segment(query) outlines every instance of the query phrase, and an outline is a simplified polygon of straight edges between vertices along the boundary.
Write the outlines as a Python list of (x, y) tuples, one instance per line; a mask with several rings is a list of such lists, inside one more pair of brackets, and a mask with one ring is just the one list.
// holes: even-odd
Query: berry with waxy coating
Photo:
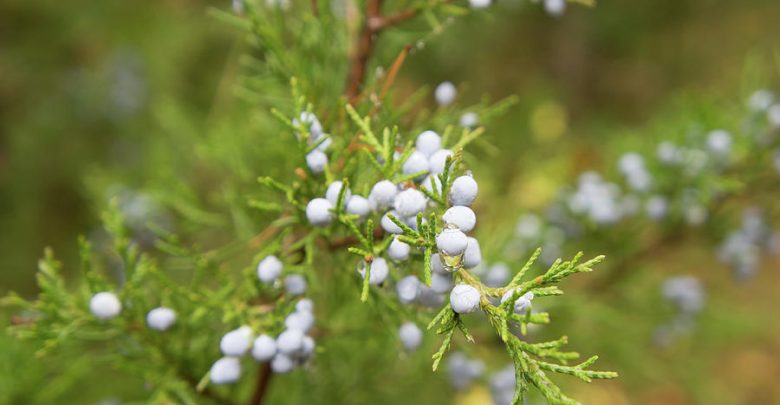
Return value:
[(112, 319), (120, 314), (122, 307), (121, 303), (116, 295), (110, 292), (99, 292), (90, 299), (89, 307), (92, 314), (97, 318), (103, 320)]
[(315, 226), (325, 226), (331, 223), (333, 216), (331, 209), (333, 209), (333, 205), (327, 199), (321, 198), (315, 198), (309, 202), (306, 208), (306, 216), (310, 223)]
[(295, 308), (296, 311), (304, 312), (312, 312), (313, 314), (314, 305), (312, 300), (307, 298), (302, 299), (296, 303)]
[(403, 220), (403, 218), (395, 211), (391, 211), (382, 216), (380, 223), (383, 229), (387, 232), (393, 234), (403, 234), (403, 229), (390, 219), (388, 215), (393, 215), (396, 219)]
[(436, 240), (437, 247), (439, 251), (449, 256), (459, 256), (464, 253), (468, 245), (468, 237), (463, 232), (458, 229), (449, 227), (442, 230), (442, 232), (437, 235)]
[(210, 369), (209, 377), (211, 382), (218, 385), (235, 383), (241, 377), (241, 367), (239, 359), (232, 357), (223, 357), (215, 362)]
[[(389, 273), (389, 269), (386, 261), (382, 258), (374, 258), (371, 264), (369, 271), (369, 284), (374, 285), (378, 285), (383, 283), (386, 279)], [(361, 276), (365, 277), (365, 273), (367, 264), (365, 262), (361, 262), (362, 264), (358, 271)]]
[(566, 7), (566, 0), (544, 0), (544, 7), (547, 13), (552, 16), (558, 17), (564, 14)]
[(270, 360), (275, 356), (277, 352), (276, 345), (276, 341), (271, 337), (264, 334), (257, 337), (254, 342), (252, 348), (251, 354), (254, 359), (260, 362), (266, 362)]
[(295, 369), (295, 362), (292, 357), (289, 356), (282, 353), (277, 353), (273, 358), (271, 362), (271, 368), (274, 373), (281, 374), (288, 373)]
[(164, 331), (170, 328), (176, 322), (176, 314), (173, 309), (165, 307), (159, 307), (149, 311), (146, 318), (148, 326), (152, 329), (160, 331)]
[(357, 215), (361, 218), (365, 218), (369, 214), (371, 210), (369, 201), (364, 197), (356, 195), (352, 195), (349, 199), (346, 204), (346, 212), (349, 214)]
[(470, 206), (476, 198), (478, 191), (478, 184), (471, 176), (465, 175), (455, 179), (450, 189), (449, 198), (453, 205), (457, 205)]
[(294, 296), (301, 295), (305, 292), (307, 288), (307, 284), (306, 279), (301, 275), (297, 274), (293, 274), (288, 276), (284, 279), (284, 283), (285, 289), (287, 293)]
[(431, 174), (440, 174), (444, 172), (446, 165), (446, 161), (448, 157), (454, 156), (453, 152), (448, 149), (443, 149), (434, 153), (429, 159), (429, 170)]
[(258, 278), (265, 283), (270, 283), (276, 280), (281, 275), (283, 268), (283, 264), (277, 257), (273, 255), (269, 255), (259, 262), (257, 269)]
[(399, 338), (401, 342), (405, 349), (409, 351), (413, 351), (417, 349), (421, 343), (423, 336), (422, 332), (419, 327), (415, 324), (411, 322), (405, 322), (400, 326), (399, 331)]
[(418, 151), (413, 151), (407, 159), (402, 166), (402, 172), (407, 175), (410, 175), (418, 173), (423, 173), (423, 175), (428, 172), (429, 168), (428, 158), (423, 153)]
[(478, 241), (472, 237), (468, 237), (468, 244), (463, 257), (463, 266), (468, 269), (476, 267), (480, 264), (482, 259), (480, 246)]
[(287, 329), (297, 329), (303, 331), (304, 333), (309, 331), (313, 327), (314, 323), (314, 317), (312, 313), (308, 311), (296, 311), (287, 316), (285, 320), (285, 325)]
[(443, 262), (439, 253), (434, 253), (431, 257), (430, 263), (432, 272), (443, 274), (448, 273), (448, 271)]
[(427, 204), (427, 200), (424, 194), (418, 190), (411, 188), (399, 192), (394, 201), (394, 206), (395, 210), (401, 217), (406, 218), (414, 217), (425, 210)]
[(395, 198), (398, 193), (398, 188), (395, 184), (388, 180), (382, 180), (375, 184), (370, 191), (368, 199), (374, 209), (381, 210), (391, 207), (393, 205)]
[(479, 116), (474, 112), (467, 112), (462, 114), (460, 118), (459, 122), (462, 127), (468, 128), (472, 128), (476, 127), (479, 123)]
[(472, 286), (463, 283), (455, 286), (450, 293), (450, 304), (454, 312), (461, 314), (471, 313), (475, 311), (479, 308), (480, 298), (480, 294), (478, 290)]
[[(534, 297), (533, 293), (530, 291), (517, 298), (514, 304), (514, 312), (521, 315), (526, 313), (528, 309), (532, 308), (532, 301)], [(507, 300), (511, 298), (514, 293), (514, 290), (510, 290), (505, 293), (502, 297), (501, 302), (502, 304)]]
[(225, 356), (230, 356), (239, 357), (244, 355), (249, 348), (251, 343), (253, 333), (249, 326), (242, 326), (225, 334), (220, 341), (220, 349)]
[(451, 291), (452, 287), (453, 287), (452, 276), (450, 273), (443, 274), (441, 273), (432, 273), (431, 285), (430, 288), (437, 293), (441, 294), (445, 294)]
[(276, 347), (279, 353), (290, 356), (293, 356), (301, 350), (303, 346), (304, 333), (300, 330), (296, 329), (287, 329), (278, 336), (276, 340)]
[(420, 293), (421, 283), (417, 277), (413, 275), (409, 275), (400, 279), (396, 285), (396, 292), (401, 303), (408, 304), (416, 300)]
[(442, 184), (440, 180), (437, 175), (430, 174), (426, 177), (421, 184), (425, 189), (432, 193), (441, 195), (442, 191)]
[[(341, 191), (345, 186), (342, 181), (333, 181), (328, 187), (326, 191), (325, 197), (333, 206), (337, 205), (339, 194), (340, 196)], [(344, 196), (344, 203), (348, 202), (352, 194), (349, 188), (346, 188)]]
[(466, 233), (472, 231), (476, 224), (476, 215), (470, 207), (466, 206), (452, 206), (443, 214), (442, 219), (446, 224), (455, 226), (462, 231)]
[(436, 152), (441, 149), (441, 137), (435, 132), (430, 130), (426, 130), (419, 135), (416, 140), (415, 149), (423, 154), (428, 158)]
[(438, 104), (442, 106), (447, 106), (451, 104), (454, 100), (457, 94), (457, 91), (454, 84), (448, 81), (446, 81), (439, 84), (435, 90), (435, 97)]
[(406, 243), (399, 240), (398, 241), (398, 237), (394, 237), (387, 250), (388, 257), (394, 260), (399, 261), (404, 261), (408, 259), (411, 250), (410, 246)]
[(297, 357), (304, 360), (309, 358), (313, 355), (315, 348), (315, 342), (313, 338), (309, 336), (304, 336), (303, 343), (301, 350), (298, 354)]
[(316, 149), (307, 154), (305, 159), (307, 164), (312, 173), (317, 174), (323, 173), (328, 164), (328, 157), (322, 150)]

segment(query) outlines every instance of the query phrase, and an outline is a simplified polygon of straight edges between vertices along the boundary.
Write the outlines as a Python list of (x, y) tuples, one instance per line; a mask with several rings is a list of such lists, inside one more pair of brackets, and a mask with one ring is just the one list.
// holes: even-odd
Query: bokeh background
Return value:
[[(516, 94), (521, 101), (492, 127), (470, 163), (484, 180), (483, 203), (509, 208), (504, 211), (479, 213), (483, 229), (499, 225), (508, 212), (515, 216), (548, 203), (560, 185), (571, 183), (584, 169), (609, 169), (620, 152), (659, 139), (678, 124), (740, 106), (756, 88), (779, 88), (780, 4), (775, 0), (634, 0), (601, 2), (595, 9), (571, 6), (562, 18), (549, 17), (539, 6), (509, 1), (499, 3), (500, 13), (481, 13), (459, 20), (440, 35), (431, 36), (408, 59), (397, 84), (402, 93), (448, 80), (458, 83), (462, 100), (476, 102), (487, 93), (493, 99)], [(245, 109), (232, 93), (240, 69), (242, 34), (210, 14), (208, 8), (229, 9), (229, 2), (185, 0), (133, 1), (5, 1), (0, 2), (0, 295), (12, 291), (34, 297), (36, 263), (45, 246), (52, 246), (72, 274), (77, 262), (76, 236), (93, 232), (99, 225), (99, 209), (118, 185), (133, 190), (149, 187), (167, 155), (199, 153), (188, 146), (212, 128), (235, 124)], [(573, 305), (588, 309), (587, 299), (620, 303), (625, 316), (587, 321), (578, 320), (576, 308), (562, 308), (557, 320), (565, 325), (582, 353), (601, 353), (605, 367), (621, 372), (620, 380), (593, 384), (568, 384), (576, 397), (593, 404), (780, 403), (780, 328), (777, 315), (778, 262), (771, 258), (753, 280), (736, 284), (704, 238), (692, 237), (675, 246), (661, 249), (645, 262), (646, 274), (619, 290), (601, 297), (578, 293), (576, 282), (570, 287)], [(55, 357), (46, 363), (31, 357), (32, 349), (2, 334), (0, 340), (0, 403), (94, 403), (108, 399), (138, 399), (138, 384), (122, 383), (124, 376), (96, 372), (89, 360), (63, 364)], [(693, 338), (662, 349), (653, 344), (652, 332), (664, 315), (657, 289), (664, 276), (682, 273), (699, 275), (707, 287), (708, 307)], [(398, 399), (411, 392), (436, 403), (451, 399), (444, 377), (416, 378), (429, 367), (425, 358), (409, 369), (400, 366), (373, 377), (396, 387)], [(486, 397), (485, 386), (453, 396), (462, 403), (481, 403)], [(209, 182), (210, 174), (195, 172), (182, 182)], [(42, 381), (49, 381), (46, 395), (34, 394)], [(178, 151), (160, 147), (160, 138), (168, 144), (182, 145)], [(321, 397), (323, 402), (340, 400), (334, 395)], [(95, 379), (116, 383), (94, 385)], [(4, 325), (11, 316), (0, 312)]]

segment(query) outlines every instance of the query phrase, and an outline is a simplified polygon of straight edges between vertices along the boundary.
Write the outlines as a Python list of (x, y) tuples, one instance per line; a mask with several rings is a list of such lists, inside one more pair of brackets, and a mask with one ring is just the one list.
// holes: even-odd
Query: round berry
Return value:
[(429, 171), (428, 163), (428, 159), (423, 153), (418, 151), (414, 151), (402, 165), (402, 172), (407, 175), (410, 175), (419, 173), (423, 173), (423, 175)]
[(431, 174), (440, 174), (444, 172), (446, 165), (447, 158), (454, 156), (452, 151), (448, 149), (443, 149), (434, 153), (429, 159), (429, 170)]
[(314, 323), (314, 317), (312, 313), (307, 311), (296, 311), (287, 316), (285, 320), (285, 327), (288, 329), (295, 329), (303, 331), (304, 333), (309, 331), (313, 327)]
[(437, 176), (432, 174), (427, 176), (420, 185), (425, 188), (425, 189), (432, 193), (440, 195), (442, 192), (441, 181)]
[(376, 183), (372, 188), (369, 194), (369, 200), (372, 206), (376, 210), (380, 210), (388, 208), (392, 206), (399, 189), (395, 184), (388, 180), (383, 180)]
[(478, 191), (478, 184), (471, 176), (465, 175), (455, 179), (450, 189), (449, 198), (453, 205), (470, 206), (476, 198)]
[(315, 198), (309, 202), (306, 208), (306, 216), (310, 223), (315, 226), (325, 226), (331, 223), (333, 216), (331, 212), (333, 205), (327, 200), (323, 198)]
[(317, 148), (306, 155), (306, 162), (311, 172), (315, 174), (319, 174), (323, 172), (327, 166), (328, 162), (328, 158), (326, 154), (322, 151)]
[(472, 209), (466, 206), (452, 206), (443, 214), (442, 218), (445, 224), (452, 225), (466, 233), (472, 231), (476, 224), (476, 216)]
[(731, 150), (732, 144), (732, 136), (728, 131), (724, 130), (715, 130), (710, 132), (707, 138), (707, 145), (710, 151), (718, 155), (728, 155)]
[(278, 336), (276, 340), (276, 347), (279, 353), (290, 356), (293, 356), (301, 350), (303, 346), (304, 333), (298, 329), (287, 329)]
[(476, 9), (482, 9), (486, 8), (490, 6), (492, 2), (492, 0), (469, 0), (469, 4), (471, 8)]
[(496, 263), (489, 268), (483, 279), (483, 283), (487, 286), (491, 288), (498, 288), (506, 284), (509, 280), (511, 273), (510, 268), (504, 263)]
[[(337, 206), (338, 198), (344, 185), (342, 181), (333, 181), (328, 187), (326, 191), (325, 197), (333, 206)], [(349, 188), (345, 190), (344, 200), (345, 204), (349, 200), (352, 194)]]
[(381, 225), (384, 230), (389, 233), (394, 234), (403, 234), (403, 229), (390, 219), (388, 215), (393, 215), (397, 219), (402, 220), (401, 216), (395, 211), (390, 211), (383, 216), (381, 220)]
[(271, 368), (273, 372), (279, 374), (283, 374), (291, 372), (295, 367), (295, 361), (289, 356), (282, 353), (277, 353), (273, 358), (271, 362)]
[(421, 284), (418, 278), (413, 275), (409, 275), (399, 280), (396, 285), (396, 291), (400, 301), (405, 304), (408, 304), (414, 301), (418, 297), (420, 290)]
[(354, 195), (347, 201), (346, 208), (346, 212), (349, 214), (356, 215), (361, 218), (365, 218), (371, 211), (370, 206), (368, 199), (358, 195)]
[(448, 273), (439, 253), (434, 253), (431, 257), (430, 261), (432, 272), (443, 274), (444, 274)]
[(394, 206), (395, 210), (401, 217), (406, 218), (414, 217), (425, 210), (427, 204), (427, 200), (424, 194), (418, 190), (412, 188), (399, 192), (394, 201)]
[(307, 298), (304, 298), (297, 302), (295, 306), (295, 310), (301, 312), (309, 312), (313, 313), (313, 310), (314, 306), (312, 300)]
[(293, 119), (292, 123), (295, 128), (301, 125), (308, 130), (310, 136), (310, 140), (315, 140), (323, 135), (323, 130), (321, 125), (317, 117), (312, 113), (307, 111), (303, 111), (300, 115), (298, 119)]
[(462, 314), (475, 312), (479, 307), (480, 299), (480, 294), (477, 289), (467, 284), (459, 284), (454, 287), (450, 293), (450, 304), (454, 312)]
[(257, 337), (254, 342), (251, 353), (254, 359), (260, 362), (266, 362), (270, 360), (275, 356), (277, 351), (276, 346), (276, 341), (271, 337), (264, 334)]
[(223, 357), (215, 362), (212, 366), (209, 374), (211, 383), (219, 385), (235, 383), (240, 378), (241, 372), (241, 367), (239, 359), (232, 357)]
[(436, 238), (437, 247), (439, 251), (449, 256), (459, 256), (465, 252), (468, 244), (468, 237), (461, 231), (457, 229), (448, 227), (443, 230)]
[(441, 106), (447, 106), (451, 104), (454, 100), (457, 94), (457, 91), (454, 84), (448, 81), (446, 81), (439, 84), (435, 90), (435, 96), (437, 103)]
[(283, 269), (283, 264), (275, 255), (271, 255), (266, 257), (258, 263), (257, 270), (258, 278), (264, 283), (270, 283), (275, 281), (280, 276)]
[(149, 311), (146, 318), (148, 326), (152, 329), (160, 331), (164, 331), (170, 328), (176, 322), (176, 314), (173, 309), (164, 307), (159, 307)]
[(220, 349), (225, 356), (230, 356), (239, 357), (244, 355), (249, 348), (251, 343), (253, 334), (251, 328), (248, 326), (243, 326), (225, 334), (220, 341)]
[(314, 352), (316, 346), (313, 338), (309, 336), (304, 336), (302, 348), (297, 357), (303, 359), (307, 359), (311, 357)]
[(473, 112), (466, 112), (461, 115), (459, 122), (462, 127), (467, 128), (472, 128), (476, 127), (479, 123), (479, 117), (477, 113)]
[(480, 264), (482, 259), (480, 246), (478, 241), (472, 237), (468, 237), (468, 244), (463, 257), (463, 266), (468, 269), (474, 268)]
[(408, 259), (410, 254), (410, 247), (408, 244), (398, 240), (398, 237), (394, 237), (387, 250), (388, 257), (394, 260), (399, 261), (404, 261)]
[(775, 128), (780, 128), (780, 104), (775, 104), (770, 107), (767, 112), (767, 117), (770, 124)]
[(437, 273), (432, 273), (432, 280), (430, 288), (434, 291), (439, 294), (445, 294), (452, 290), (453, 285), (452, 280), (452, 275), (448, 273), (447, 274)]
[[(389, 269), (386, 261), (382, 258), (374, 258), (370, 266), (369, 273), (369, 284), (374, 285), (378, 285), (383, 283), (386, 279), (389, 273)], [(365, 277), (366, 263), (362, 261), (362, 266), (358, 271), (361, 276)]]
[(399, 338), (401, 342), (405, 349), (409, 351), (413, 351), (417, 349), (421, 343), (423, 336), (422, 332), (419, 327), (415, 324), (411, 322), (405, 322), (400, 326), (399, 331)]
[(544, 6), (547, 13), (552, 16), (557, 17), (563, 15), (565, 11), (566, 7), (566, 0), (544, 0)]
[(304, 294), (307, 288), (307, 284), (306, 279), (301, 275), (297, 274), (293, 274), (288, 276), (284, 279), (284, 284), (286, 292), (291, 295), (295, 296)]
[(92, 297), (89, 304), (90, 310), (95, 317), (101, 320), (107, 320), (118, 316), (121, 311), (122, 307), (121, 303), (115, 294), (108, 292), (99, 292)]
[(435, 132), (430, 130), (426, 130), (419, 135), (416, 140), (416, 151), (419, 151), (427, 157), (429, 157), (439, 150), (441, 149), (441, 137)]
[[(517, 298), (514, 304), (514, 312), (521, 315), (526, 313), (532, 306), (532, 301), (534, 297), (533, 293), (530, 291)], [(502, 297), (501, 302), (502, 304), (506, 301), (511, 298), (514, 293), (514, 290), (508, 290)]]

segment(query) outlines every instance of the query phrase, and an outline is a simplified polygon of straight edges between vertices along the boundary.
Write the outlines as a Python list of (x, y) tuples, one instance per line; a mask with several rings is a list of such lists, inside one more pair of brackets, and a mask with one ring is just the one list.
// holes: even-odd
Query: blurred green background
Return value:
[[(441, 35), (434, 35), (406, 61), (397, 85), (404, 93), (448, 79), (460, 85), (462, 100), (476, 102), (486, 93), (493, 99), (518, 94), (521, 102), (493, 126), (471, 163), (486, 183), (482, 203), (506, 206), (513, 215), (545, 204), (559, 185), (569, 183), (582, 170), (606, 168), (628, 146), (656, 141), (644, 138), (663, 131), (663, 122), (678, 122), (707, 114), (702, 109), (740, 106), (749, 93), (759, 87), (778, 88), (780, 52), (780, 4), (775, 0), (636, 0), (599, 3), (595, 9), (571, 6), (563, 18), (548, 17), (539, 6), (516, 1), (499, 2), (500, 12), (476, 14), (457, 21)], [(223, 123), (241, 119), (243, 109), (231, 93), (239, 68), (242, 35), (207, 13), (209, 7), (229, 9), (228, 1), (161, 0), (155, 1), (38, 1), (4, 0), (0, 8), (0, 295), (12, 290), (34, 296), (36, 262), (45, 246), (52, 246), (71, 271), (77, 262), (76, 235), (92, 232), (99, 225), (98, 214), (114, 178), (130, 189), (146, 188), (167, 154), (198, 153), (187, 146), (188, 139), (177, 134), (181, 150), (154, 149), (160, 138), (187, 131), (194, 138)], [(601, 353), (608, 366), (621, 372), (620, 380), (589, 385), (570, 384), (585, 403), (780, 403), (780, 332), (776, 322), (777, 262), (747, 285), (735, 285), (713, 256), (712, 247), (693, 239), (672, 252), (661, 252), (648, 267), (660, 270), (644, 279), (654, 294), (661, 277), (678, 272), (699, 274), (706, 280), (713, 310), (691, 346), (663, 351), (653, 347), (644, 332), (651, 330), (658, 316), (636, 329), (637, 340), (621, 343), (582, 342), (577, 351)], [(137, 385), (96, 386), (88, 384), (91, 364), (68, 364), (69, 382), (51, 388), (50, 399), (73, 403), (93, 403), (103, 398), (132, 398)], [(0, 367), (23, 370), (30, 385), (0, 386), (0, 391), (29, 392), (48, 370), (26, 354), (29, 349), (2, 335)], [(580, 329), (611, 333), (622, 326), (598, 321), (579, 321), (564, 312), (561, 319)], [(400, 368), (378, 378), (410, 378), (398, 386), (435, 397), (434, 393)], [(506, 220), (507, 211), (479, 215), (485, 230)], [(484, 387), (457, 396), (463, 402), (479, 403), (485, 397)], [(209, 182), (208, 174), (195, 172), (183, 182)], [(724, 322), (735, 322), (727, 334), (717, 327)], [(643, 313), (637, 310), (633, 321), (641, 326)], [(379, 56), (392, 61), (394, 50)], [(564, 124), (550, 128), (549, 120)]]

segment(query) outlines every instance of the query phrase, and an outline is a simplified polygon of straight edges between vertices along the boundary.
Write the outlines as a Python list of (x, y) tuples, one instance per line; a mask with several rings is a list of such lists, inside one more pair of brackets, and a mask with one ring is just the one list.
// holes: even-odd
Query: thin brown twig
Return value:
[(249, 403), (249, 405), (261, 405), (268, 391), (270, 381), (273, 374), (269, 363), (266, 363), (260, 366), (260, 371), (258, 375), (258, 380), (254, 391)]

